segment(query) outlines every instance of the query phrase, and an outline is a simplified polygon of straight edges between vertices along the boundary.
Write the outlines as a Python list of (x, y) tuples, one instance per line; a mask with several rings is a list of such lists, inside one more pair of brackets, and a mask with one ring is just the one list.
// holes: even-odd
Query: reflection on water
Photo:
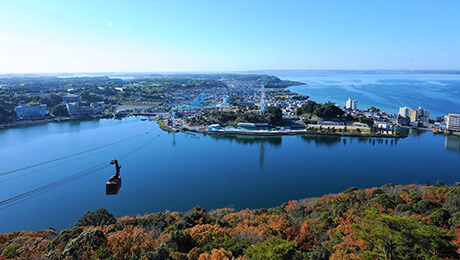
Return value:
[[(332, 146), (341, 142), (342, 138), (341, 136), (336, 136), (316, 135), (303, 135), (302, 134), (301, 139), (308, 143), (314, 142), (317, 146), (322, 145), (328, 146)], [(347, 142), (343, 143), (346, 144), (346, 143)]]
[[(460, 136), (452, 135), (446, 135), (445, 138), (445, 147), (447, 150), (451, 150), (460, 152)], [(401, 131), (410, 136), (421, 137), (419, 136), (427, 134), (431, 133), (430, 131), (414, 129), (410, 128), (401, 128)]]
[(399, 130), (405, 134), (409, 136), (415, 136), (419, 137), (420, 135), (425, 134), (429, 132), (431, 132), (426, 130), (421, 130), (414, 128), (400, 128)]
[(264, 142), (261, 142), (260, 145), (260, 154), (259, 158), (260, 162), (260, 169), (264, 168), (263, 167), (264, 162), (265, 152)]
[(452, 150), (460, 152), (460, 136), (451, 135), (447, 135), (445, 141), (445, 148), (448, 150)]
[[(331, 147), (337, 145), (343, 144), (345, 147), (347, 143), (352, 144), (353, 142), (357, 142), (363, 144), (369, 144), (373, 146), (378, 145), (388, 145), (392, 146), (397, 145), (399, 139), (389, 138), (382, 138), (360, 137), (346, 137), (330, 135), (301, 135), (300, 138), (308, 144), (312, 143), (318, 146), (324, 146)], [(240, 144), (247, 145), (253, 145), (257, 144), (260, 146), (259, 157), (260, 169), (263, 169), (264, 162), (265, 156), (265, 143), (271, 146), (280, 147), (282, 143), (282, 136), (274, 136), (270, 137), (262, 136), (233, 135), (211, 135), (212, 138), (216, 140), (229, 140), (230, 142), (234, 141)]]
[(265, 154), (265, 143), (269, 144), (269, 145), (277, 147), (281, 146), (282, 141), (282, 137), (280, 136), (258, 136), (236, 135), (221, 135), (217, 136), (215, 135), (211, 135), (212, 138), (218, 140), (223, 140), (223, 139), (237, 142), (238, 143), (245, 145), (250, 144), (260, 144), (259, 161), (260, 169), (263, 169)]
[(381, 144), (389, 145), (393, 146), (398, 144), (398, 139), (390, 138), (382, 138), (360, 137), (345, 137), (339, 136), (317, 135), (301, 135), (301, 139), (308, 143), (314, 142), (317, 147), (322, 145), (327, 146), (332, 146), (341, 143), (345, 146), (349, 141), (350, 145), (353, 141), (364, 144), (368, 143), (372, 145)]
[(212, 138), (217, 140), (221, 139), (233, 141), (246, 145), (247, 144), (254, 144), (267, 143), (274, 146), (280, 146), (282, 142), (282, 137), (280, 136), (259, 136), (237, 135), (210, 135)]

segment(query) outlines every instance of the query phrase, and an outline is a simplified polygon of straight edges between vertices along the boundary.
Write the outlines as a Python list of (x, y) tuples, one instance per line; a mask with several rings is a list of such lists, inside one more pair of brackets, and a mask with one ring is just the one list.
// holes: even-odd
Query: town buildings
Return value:
[(81, 100), (81, 96), (79, 95), (70, 94), (62, 97), (63, 99), (63, 103), (66, 107), (68, 111), (69, 116), (72, 117), (86, 117), (94, 114), (98, 114), (103, 110), (102, 108), (103, 102), (99, 104), (95, 103), (91, 103), (90, 106), (84, 105), (83, 104)]
[(448, 113), (448, 115), (446, 117), (446, 128), (447, 130), (456, 131), (460, 131), (460, 114), (456, 114)]
[[(430, 115), (429, 111), (422, 109), (422, 107), (417, 108), (419, 109), (412, 108), (414, 109), (410, 109), (406, 107), (401, 107), (399, 111), (399, 115), (406, 117), (409, 117), (411, 122), (417, 122), (415, 121), (424, 122), (428, 122), (429, 116)], [(406, 114), (409, 113), (409, 115)]]
[(408, 107), (400, 107), (399, 109), (399, 113), (397, 113), (403, 117), (407, 117), (408, 118), (410, 117), (410, 113), (411, 109)]
[(47, 111), (47, 105), (45, 104), (31, 106), (27, 106), (25, 102), (20, 102), (19, 106), (15, 107), (15, 111), (17, 115), (18, 119), (27, 119), (39, 117), (43, 117), (46, 115)]
[(73, 94), (69, 94), (62, 97), (62, 98), (64, 102), (69, 103), (80, 103), (81, 101), (81, 97), (82, 96)]

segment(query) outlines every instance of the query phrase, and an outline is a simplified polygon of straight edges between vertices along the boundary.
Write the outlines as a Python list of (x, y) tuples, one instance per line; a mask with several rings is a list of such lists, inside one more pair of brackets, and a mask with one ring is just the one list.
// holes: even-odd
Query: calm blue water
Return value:
[(16, 230), (36, 230), (52, 226), (60, 229), (69, 228), (86, 211), (104, 207), (116, 216), (141, 214), (167, 210), (185, 211), (199, 204), (208, 209), (223, 207), (248, 208), (273, 207), (289, 200), (339, 192), (351, 186), (364, 187), (379, 186), (389, 182), (403, 184), (442, 181), (446, 184), (452, 184), (459, 180), (455, 172), (460, 156), (460, 138), (453, 136), (446, 142), (446, 137), (425, 133), (398, 140), (312, 136), (292, 136), (268, 138), (236, 137), (221, 137), (165, 133), (158, 129), (156, 122), (142, 121), (134, 116), (122, 120), (108, 119), (80, 122), (55, 123), (0, 131), (0, 143), (1, 173), (109, 144), (129, 137), (138, 136), (125, 142), (31, 169), (0, 176), (0, 197), (2, 201), (100, 164), (106, 165), (113, 158), (121, 159), (123, 186), (117, 196), (105, 196), (105, 182), (116, 171), (112, 166), (6, 208), (0, 210), (0, 233)]
[[(314, 136), (293, 136), (266, 138), (240, 137), (221, 137), (166, 133), (160, 130), (155, 122), (141, 121), (139, 117), (130, 117), (122, 120), (108, 119), (79, 122), (67, 122), (0, 130), (0, 201), (4, 201), (66, 177), (86, 171), (97, 165), (107, 165), (114, 157), (122, 163), (121, 173), (123, 185), (118, 196), (105, 196), (105, 184), (108, 178), (115, 173), (115, 167), (111, 166), (25, 200), (5, 208), (0, 207), (0, 233), (16, 230), (36, 230), (52, 226), (59, 229), (70, 228), (86, 211), (104, 207), (116, 216), (133, 215), (168, 210), (186, 211), (197, 205), (210, 209), (223, 207), (248, 208), (273, 207), (289, 200), (340, 192), (351, 186), (364, 187), (380, 186), (390, 182), (398, 184), (424, 184), (427, 179), (432, 184), (439, 179), (446, 184), (453, 184), (458, 181), (458, 162), (460, 158), (460, 136), (435, 136), (430, 132), (414, 133), (405, 139), (395, 140)], [(282, 77), (306, 82), (310, 85), (294, 87), (295, 91), (302, 92), (321, 102), (331, 100), (343, 105), (350, 93), (358, 93), (352, 96), (362, 108), (366, 102), (391, 112), (400, 105), (429, 107), (430, 102), (423, 101), (432, 93), (439, 111), (459, 111), (458, 100), (458, 76), (448, 75), (297, 75)], [(67, 156), (76, 155), (56, 162), (4, 175), (9, 171)], [(391, 96), (392, 91), (380, 88), (396, 89), (408, 98)], [(405, 85), (382, 82), (404, 82), (412, 82)], [(422, 99), (419, 105), (412, 96)], [(370, 103), (379, 99), (382, 105)], [(75, 155), (98, 147), (103, 148)]]
[(299, 93), (309, 95), (311, 100), (323, 103), (329, 101), (331, 101), (339, 105), (344, 106), (348, 97), (358, 101), (358, 107), (361, 109), (366, 109), (374, 106), (390, 113), (398, 113), (400, 107), (406, 107), (417, 108), (421, 106), (430, 112), (430, 118), (447, 115), (447, 113), (460, 113), (460, 75), (442, 74), (310, 74), (293, 73), (289, 74), (282, 74), (276, 75), (282, 78), (308, 83), (306, 85), (290, 87), (290, 90)]

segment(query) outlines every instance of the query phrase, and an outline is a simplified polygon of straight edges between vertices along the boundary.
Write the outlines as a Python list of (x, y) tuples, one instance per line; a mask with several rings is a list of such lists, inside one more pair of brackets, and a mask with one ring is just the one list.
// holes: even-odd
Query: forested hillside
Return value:
[(141, 216), (125, 216), (117, 219), (104, 209), (88, 212), (77, 221), (73, 228), (59, 232), (52, 228), (33, 232), (21, 231), (0, 235), (0, 259), (199, 259), (203, 260), (210, 259), (458, 259), (460, 242), (460, 187), (448, 187), (439, 182), (435, 186), (399, 185), (387, 184), (379, 188), (360, 189), (353, 187), (342, 193), (288, 202), (276, 208), (235, 211), (230, 208), (217, 209), (208, 211), (198, 206), (185, 213), (167, 211)]

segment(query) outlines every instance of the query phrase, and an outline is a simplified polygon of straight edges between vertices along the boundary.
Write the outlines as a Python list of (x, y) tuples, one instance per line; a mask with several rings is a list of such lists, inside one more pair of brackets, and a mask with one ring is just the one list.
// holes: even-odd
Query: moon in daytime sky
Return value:
[(108, 22), (107, 25), (108, 27), (112, 27), (112, 22)]

